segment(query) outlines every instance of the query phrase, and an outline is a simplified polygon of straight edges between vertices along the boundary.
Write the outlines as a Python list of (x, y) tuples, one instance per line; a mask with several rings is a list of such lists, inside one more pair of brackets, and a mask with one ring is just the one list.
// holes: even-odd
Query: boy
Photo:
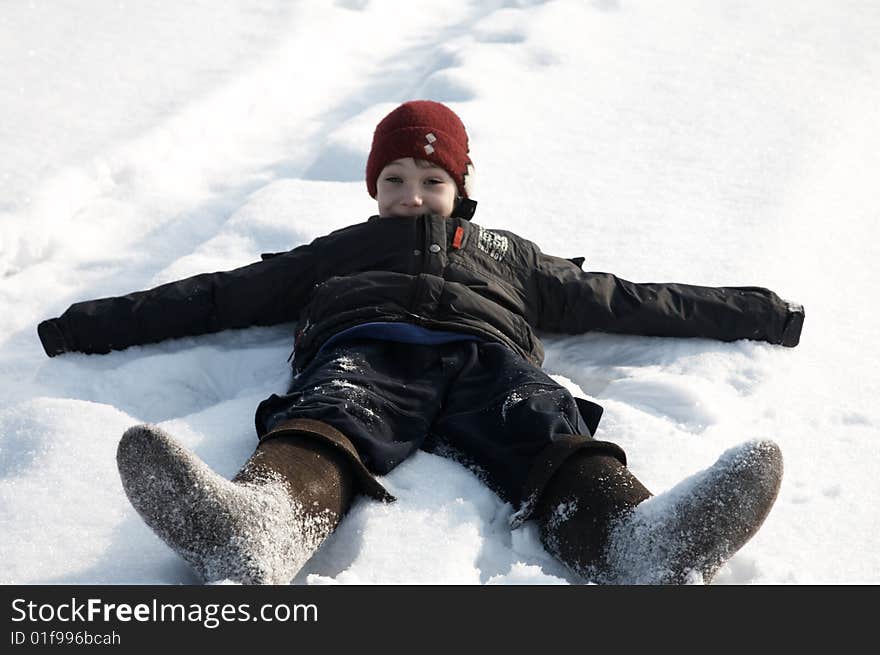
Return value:
[(535, 519), (545, 547), (578, 574), (600, 583), (678, 583), (701, 576), (705, 581), (756, 532), (776, 498), (782, 474), (781, 454), (773, 442), (753, 442), (728, 451), (714, 466), (651, 502), (649, 491), (627, 470), (625, 453), (615, 444), (593, 439), (602, 408), (571, 395), (540, 370), (544, 351), (532, 328), (573, 334), (593, 330), (661, 336), (759, 339), (791, 347), (798, 343), (804, 312), (763, 288), (711, 288), (674, 284), (634, 284), (603, 273), (584, 273), (577, 261), (546, 255), (534, 244), (508, 231), (487, 230), (470, 221), (476, 205), (471, 196), (472, 166), (465, 127), (449, 107), (430, 101), (413, 101), (394, 109), (376, 128), (366, 170), (367, 189), (377, 201), (380, 214), (299, 247), (232, 271), (201, 275), (125, 296), (74, 304), (61, 317), (40, 323), (39, 334), (48, 356), (70, 351), (97, 353), (181, 336), (297, 320), (291, 386), (286, 394), (265, 399), (256, 410), (257, 450), (231, 482), (223, 479), (156, 426), (135, 426), (124, 433), (116, 455), (125, 492), (146, 523), (207, 580), (230, 579), (245, 583), (287, 583), (341, 520), (356, 493), (393, 501), (374, 475), (384, 475), (419, 448), (457, 453), (481, 471), (487, 483), (516, 509), (514, 524)]

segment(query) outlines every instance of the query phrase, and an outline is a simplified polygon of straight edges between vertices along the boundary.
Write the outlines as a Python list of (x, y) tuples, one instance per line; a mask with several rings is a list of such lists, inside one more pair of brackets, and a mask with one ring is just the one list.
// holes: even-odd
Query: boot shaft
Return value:
[(257, 485), (280, 481), (285, 484), (291, 497), (301, 504), (309, 513), (334, 515), (341, 519), (348, 510), (354, 495), (354, 479), (348, 459), (334, 447), (313, 436), (292, 433), (275, 436), (262, 440), (252, 455), (232, 480), (236, 484)]
[(577, 452), (562, 464), (545, 489), (536, 507), (534, 515), (539, 527), (542, 541), (547, 549), (580, 576), (588, 579), (595, 578), (605, 567), (606, 543), (614, 523), (652, 495), (617, 458), (584, 450)]

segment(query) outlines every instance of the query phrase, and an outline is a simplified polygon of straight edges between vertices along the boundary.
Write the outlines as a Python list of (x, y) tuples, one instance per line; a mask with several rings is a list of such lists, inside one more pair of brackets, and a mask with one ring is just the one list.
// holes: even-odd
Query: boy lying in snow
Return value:
[(402, 104), (377, 125), (367, 165), (366, 183), (380, 214), (291, 250), (231, 271), (200, 275), (129, 295), (73, 304), (61, 317), (40, 323), (38, 332), (48, 356), (71, 351), (98, 353), (177, 337), (297, 320), (292, 382), (286, 394), (267, 398), (256, 410), (257, 450), (231, 482), (223, 479), (156, 426), (135, 426), (124, 433), (118, 449), (118, 466), (126, 494), (145, 522), (208, 581), (228, 579), (245, 583), (285, 583), (291, 579), (341, 520), (356, 494), (393, 501), (378, 480), (419, 448), (455, 453), (482, 471), (485, 481), (517, 510), (513, 523), (536, 520), (545, 547), (577, 574), (600, 583), (679, 583), (701, 576), (705, 581), (758, 530), (776, 498), (782, 474), (781, 454), (773, 442), (750, 442), (726, 452), (716, 464), (656, 499), (629, 471), (620, 446), (593, 438), (602, 408), (570, 394), (541, 370), (543, 348), (533, 329), (573, 334), (594, 330), (641, 335), (761, 340), (792, 347), (798, 343), (804, 311), (763, 288), (712, 288), (675, 284), (635, 284), (605, 273), (583, 273), (577, 261), (546, 255), (534, 244), (509, 231), (489, 230), (469, 221), (475, 208), (469, 183), (473, 171), (464, 124), (447, 106), (426, 100)]

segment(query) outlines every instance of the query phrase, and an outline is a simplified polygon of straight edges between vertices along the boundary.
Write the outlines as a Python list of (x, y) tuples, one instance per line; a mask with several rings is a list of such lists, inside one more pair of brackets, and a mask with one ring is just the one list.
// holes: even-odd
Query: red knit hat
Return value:
[(425, 100), (417, 100), (404, 103), (387, 115), (376, 127), (366, 169), (367, 190), (374, 199), (377, 194), (377, 180), (383, 168), (397, 159), (410, 157), (427, 160), (447, 171), (456, 183), (459, 194), (469, 199), (473, 165), (469, 156), (468, 137), (463, 123), (453, 111), (441, 103)]

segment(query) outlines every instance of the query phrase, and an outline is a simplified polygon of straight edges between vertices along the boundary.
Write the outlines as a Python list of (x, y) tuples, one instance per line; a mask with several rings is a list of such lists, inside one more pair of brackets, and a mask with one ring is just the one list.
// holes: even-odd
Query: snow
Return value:
[[(4, 5), (0, 23), (0, 553), (2, 583), (195, 583), (189, 568), (146, 527), (125, 499), (114, 461), (117, 442), (128, 426), (157, 422), (226, 478), (232, 476), (254, 448), (253, 412), (260, 400), (285, 388), (292, 326), (256, 328), (133, 348), (103, 356), (44, 357), (34, 327), (80, 300), (125, 293), (200, 272), (232, 268), (364, 219), (376, 210), (361, 179), (374, 125), (403, 100), (426, 97), (451, 104), (471, 131), (479, 225), (521, 233), (554, 255), (587, 257), (585, 267), (634, 280), (766, 286), (807, 308), (802, 343), (794, 350), (748, 341), (732, 343), (592, 334), (547, 338), (546, 370), (564, 385), (606, 407), (597, 437), (620, 443), (634, 472), (654, 493), (669, 490), (739, 442), (770, 437), (783, 449), (786, 471), (777, 505), (758, 534), (719, 573), (717, 584), (880, 583), (880, 480), (876, 474), (879, 309), (871, 299), (880, 261), (880, 132), (875, 119), (880, 100), (880, 8), (866, 2), (684, 0), (673, 4), (643, 0), (446, 2), (232, 0), (46, 2)], [(382, 480), (400, 502), (388, 506), (360, 498), (335, 534), (293, 581), (304, 584), (397, 583), (542, 584), (578, 582), (541, 547), (534, 524), (509, 530), (511, 511), (465, 466), (420, 452)]]

